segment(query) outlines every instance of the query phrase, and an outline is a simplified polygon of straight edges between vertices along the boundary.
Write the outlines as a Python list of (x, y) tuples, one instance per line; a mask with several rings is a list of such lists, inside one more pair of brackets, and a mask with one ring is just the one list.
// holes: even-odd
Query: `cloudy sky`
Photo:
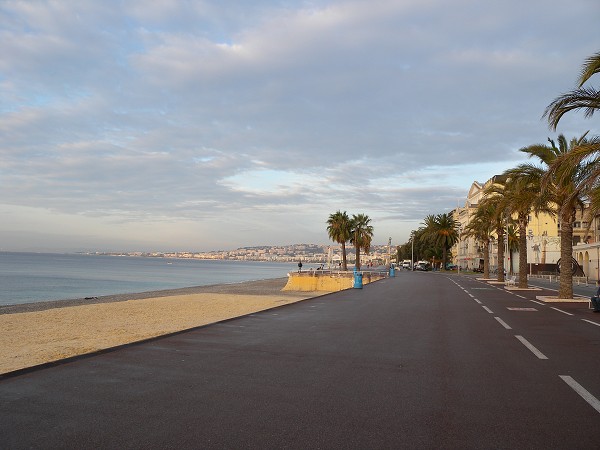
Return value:
[[(549, 1), (545, 0), (254, 0), (0, 1), (0, 250), (218, 250), (242, 246), (327, 242), (326, 219), (335, 210), (369, 214), (375, 229), (375, 243), (403, 243), (427, 214), (445, 213), (463, 202), (473, 180), (483, 181), (525, 160), (518, 149), (556, 136), (541, 117), (546, 106), (558, 95), (573, 88), (583, 60), (600, 50), (600, 2), (594, 0)], [(598, 120), (573, 112), (562, 120), (558, 132), (572, 138), (590, 129), (599, 134)]]

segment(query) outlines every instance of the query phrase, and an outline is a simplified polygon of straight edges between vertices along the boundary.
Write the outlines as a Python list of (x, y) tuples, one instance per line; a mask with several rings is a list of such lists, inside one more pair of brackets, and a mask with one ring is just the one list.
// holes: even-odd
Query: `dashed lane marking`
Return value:
[(546, 306), (545, 303), (534, 300), (530, 300), (530, 301), (539, 305)]
[(598, 326), (600, 326), (600, 323), (595, 322), (590, 320), (584, 319), (580, 319), (591, 324)]
[(488, 312), (488, 313), (493, 314), (493, 311), (491, 310), (487, 307), (483, 305), (482, 304), (482, 308)]
[(515, 335), (516, 338), (527, 348), (536, 356), (540, 359), (545, 360), (549, 359), (541, 352), (524, 338), (523, 337), (519, 335)]
[(504, 328), (508, 330), (512, 329), (509, 325), (500, 318), (496, 316), (493, 318), (498, 321)]
[(591, 406), (598, 412), (600, 413), (600, 401), (596, 398), (584, 388), (570, 376), (564, 375), (558, 375), (564, 381)]

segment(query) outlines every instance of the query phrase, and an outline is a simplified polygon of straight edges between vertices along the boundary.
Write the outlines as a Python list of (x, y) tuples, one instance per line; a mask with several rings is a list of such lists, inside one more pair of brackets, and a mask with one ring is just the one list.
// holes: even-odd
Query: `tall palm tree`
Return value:
[(473, 237), (483, 244), (484, 267), (483, 278), (489, 278), (489, 260), (490, 258), (489, 245), (493, 231), (493, 217), (495, 213), (492, 205), (488, 203), (489, 204), (480, 204), (475, 212), (475, 213), (465, 228), (465, 236)]
[(497, 253), (497, 259), (498, 263), (497, 272), (497, 282), (504, 282), (505, 278), (504, 274), (505, 270), (504, 266), (506, 225), (510, 217), (510, 199), (506, 190), (506, 176), (498, 175), (492, 179), (492, 183), (484, 190), (485, 198), (480, 202), (480, 206), (488, 205), (493, 214), (492, 218), (493, 228), (498, 240)]
[(451, 214), (444, 213), (433, 216), (434, 215), (428, 215), (424, 220), (424, 238), (428, 240), (432, 245), (440, 247), (442, 250), (442, 259), (443, 271), (446, 267), (448, 252), (458, 240), (458, 224)]
[(509, 224), (506, 229), (506, 234), (507, 248), (509, 255), (509, 272), (512, 276), (514, 273), (513, 260), (514, 260), (513, 256), (514, 252), (519, 250), (519, 234), (517, 229), (513, 224)]
[(327, 229), (329, 238), (335, 242), (341, 244), (342, 248), (342, 258), (343, 270), (347, 272), (347, 263), (346, 248), (345, 244), (350, 240), (351, 234), (351, 220), (347, 214), (346, 211), (342, 212), (339, 209), (337, 212), (330, 215), (327, 221)]
[(591, 117), (596, 110), (600, 109), (600, 91), (590, 87), (582, 87), (594, 74), (600, 73), (600, 51), (586, 59), (582, 68), (578, 81), (578, 88), (562, 95), (555, 99), (545, 110), (543, 117), (547, 117), (551, 129), (556, 130), (558, 124), (563, 115), (568, 112), (573, 110), (584, 109), (585, 113), (585, 117)]
[(542, 177), (545, 173), (543, 169), (530, 164), (522, 164), (513, 169), (509, 169), (503, 173), (507, 176), (506, 189), (507, 198), (509, 201), (509, 210), (511, 214), (516, 216), (519, 240), (519, 288), (528, 288), (527, 277), (527, 228), (529, 221), (529, 217), (532, 212), (537, 215), (541, 212), (553, 213), (554, 209), (548, 199), (546, 191), (541, 189), (542, 181)]
[(367, 255), (369, 252), (374, 231), (372, 226), (370, 225), (371, 219), (365, 214), (352, 215), (350, 229), (351, 233), (350, 242), (354, 245), (356, 253), (356, 259), (355, 266), (358, 271), (361, 267), (360, 258), (360, 251), (363, 250)]
[(559, 298), (567, 299), (573, 297), (571, 262), (573, 246), (573, 229), (572, 225), (578, 208), (583, 208), (582, 196), (578, 191), (578, 187), (582, 170), (580, 164), (563, 165), (559, 171), (551, 169), (560, 158), (579, 148), (582, 144), (586, 143), (586, 133), (578, 138), (574, 138), (569, 141), (562, 134), (557, 138), (558, 146), (553, 139), (548, 139), (549, 145), (538, 144), (520, 149), (531, 157), (537, 157), (545, 166), (545, 171), (542, 181), (542, 189), (547, 193), (547, 199), (556, 205), (556, 213), (560, 221), (561, 263), (559, 293)]

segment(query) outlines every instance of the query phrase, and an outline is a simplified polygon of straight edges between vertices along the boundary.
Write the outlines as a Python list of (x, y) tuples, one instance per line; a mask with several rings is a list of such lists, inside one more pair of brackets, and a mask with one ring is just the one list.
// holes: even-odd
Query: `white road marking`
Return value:
[(546, 306), (545, 303), (538, 301), (534, 300), (530, 300), (530, 301), (539, 305)]
[(596, 398), (584, 388), (570, 376), (562, 375), (558, 376), (564, 381), (589, 404), (598, 412), (600, 413), (600, 401)]
[(467, 293), (470, 297), (474, 298), (474, 295), (470, 293), (467, 292)]
[(488, 312), (488, 313), (493, 314), (493, 310), (492, 312), (488, 307), (482, 305), (482, 308)]
[(572, 316), (573, 314), (562, 310), (558, 308), (554, 307), (550, 307), (550, 308), (567, 315), (571, 315)]
[(585, 319), (581, 319), (584, 321), (597, 326), (600, 326), (600, 324), (596, 322)]
[(494, 317), (504, 328), (508, 330), (512, 329), (508, 324), (498, 317)]
[(528, 299), (526, 297), (516, 294), (515, 293), (516, 296), (523, 299)]
[(540, 359), (549, 359), (535, 347), (524, 338), (523, 337), (519, 335), (515, 335), (515, 337), (533, 353)]
[(477, 302), (477, 303), (481, 305), (483, 303), (480, 301), (476, 298), (473, 299)]

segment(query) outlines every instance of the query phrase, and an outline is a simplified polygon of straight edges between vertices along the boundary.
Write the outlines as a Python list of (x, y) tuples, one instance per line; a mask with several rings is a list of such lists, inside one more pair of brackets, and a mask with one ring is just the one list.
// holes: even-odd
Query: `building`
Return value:
[[(452, 215), (459, 226), (459, 240), (452, 250), (454, 257), (454, 263), (464, 270), (471, 270), (483, 268), (484, 243), (471, 236), (465, 236), (463, 232), (467, 227), (476, 211), (479, 204), (485, 197), (484, 190), (489, 186), (493, 184), (496, 177), (493, 177), (484, 183), (474, 181), (469, 190), (464, 206), (455, 208)], [(527, 232), (528, 246), (528, 262), (535, 265), (540, 269), (548, 265), (553, 267), (560, 257), (560, 238), (558, 237), (559, 227), (556, 219), (551, 215), (544, 213), (537, 215), (532, 213), (529, 217), (529, 222)], [(518, 262), (519, 256), (518, 251), (509, 251), (505, 232), (505, 254), (504, 266), (508, 273), (518, 271)], [(497, 238), (493, 235), (489, 244), (490, 260), (490, 272), (496, 270), (498, 266)]]

